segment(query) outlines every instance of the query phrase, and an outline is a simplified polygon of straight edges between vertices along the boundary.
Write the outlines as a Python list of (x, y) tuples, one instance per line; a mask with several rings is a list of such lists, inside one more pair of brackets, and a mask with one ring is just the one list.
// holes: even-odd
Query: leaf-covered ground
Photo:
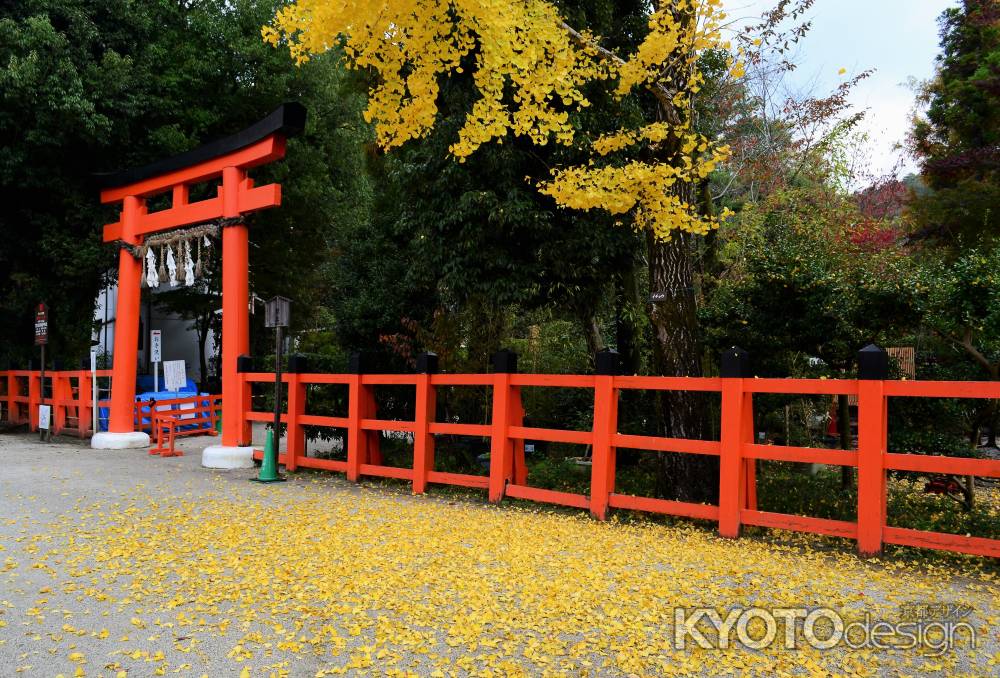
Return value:
[[(197, 455), (171, 459), (148, 458), (143, 451), (95, 452), (71, 442), (42, 446), (29, 436), (0, 436), (0, 645), (0, 676), (138, 676), (499, 675), (919, 675), (996, 675), (1000, 662), (998, 627), (1000, 587), (995, 568), (980, 561), (930, 562), (894, 560), (866, 561), (817, 541), (720, 540), (702, 527), (614, 521), (601, 524), (581, 514), (484, 504), (445, 496), (415, 498), (392, 488), (351, 486), (335, 474), (299, 474), (285, 484), (263, 486), (246, 482), (251, 472), (214, 473), (199, 468)], [(895, 622), (908, 602), (969, 605), (979, 641), (938, 657), (927, 651), (784, 649), (780, 640), (764, 650), (675, 648), (673, 608), (790, 607), (832, 606), (851, 620), (870, 615)], [(205, 440), (190, 440), (184, 446), (193, 450)]]

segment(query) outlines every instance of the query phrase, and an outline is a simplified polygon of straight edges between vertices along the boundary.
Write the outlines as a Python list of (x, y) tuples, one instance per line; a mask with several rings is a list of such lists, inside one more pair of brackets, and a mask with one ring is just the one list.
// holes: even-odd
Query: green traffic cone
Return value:
[(286, 479), (278, 475), (277, 458), (278, 457), (273, 430), (267, 430), (266, 440), (262, 463), (258, 478), (250, 480), (264, 483), (281, 482)]

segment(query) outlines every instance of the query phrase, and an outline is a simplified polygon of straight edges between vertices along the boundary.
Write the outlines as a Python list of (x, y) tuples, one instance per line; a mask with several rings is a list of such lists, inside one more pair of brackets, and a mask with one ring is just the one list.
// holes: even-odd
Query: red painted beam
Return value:
[(590, 505), (589, 499), (584, 495), (543, 489), (513, 484), (508, 484), (505, 491), (505, 496), (534, 501), (567, 506), (584, 509), (588, 509)]
[(858, 463), (858, 455), (856, 451), (831, 449), (770, 445), (748, 444), (744, 446), (743, 456), (747, 458), (765, 460), (789, 462), (811, 463), (857, 467)]
[(667, 500), (619, 494), (611, 494), (609, 498), (609, 507), (663, 514), (714, 521), (718, 520), (719, 510), (717, 506)]
[(885, 455), (885, 467), (889, 469), (925, 473), (968, 475), (986, 477), (1000, 477), (1000, 461), (994, 460), (939, 456), (889, 453)]
[(721, 444), (717, 441), (669, 438), (664, 437), (614, 434), (612, 440), (615, 447), (622, 448), (679, 453), (710, 455), (719, 456)]
[(857, 538), (857, 524), (850, 522), (760, 511), (744, 509), (740, 511), (742, 524), (804, 532), (809, 532), (840, 537)]
[(128, 196), (149, 197), (172, 189), (177, 185), (198, 183), (221, 176), (223, 169), (233, 167), (244, 170), (272, 162), (283, 158), (285, 154), (285, 139), (277, 135), (272, 135), (260, 141), (230, 154), (172, 172), (146, 179), (130, 185), (106, 189), (101, 192), (101, 202), (105, 204), (119, 202)]
[(883, 530), (883, 542), (916, 547), (946, 550), (996, 558), (1000, 558), (1000, 540), (943, 533), (922, 531), (896, 527), (886, 526)]
[(427, 480), (433, 483), (453, 485), (461, 486), (480, 489), (488, 489), (489, 477), (455, 473), (433, 471), (429, 471), (427, 475)]

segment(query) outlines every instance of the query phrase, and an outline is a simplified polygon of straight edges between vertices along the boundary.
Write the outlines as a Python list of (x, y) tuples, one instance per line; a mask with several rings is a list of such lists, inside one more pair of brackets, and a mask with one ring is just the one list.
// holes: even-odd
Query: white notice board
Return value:
[(186, 386), (186, 366), (184, 360), (175, 360), (173, 361), (167, 361), (163, 362), (164, 378), (164, 388), (168, 391), (178, 391), (182, 389)]

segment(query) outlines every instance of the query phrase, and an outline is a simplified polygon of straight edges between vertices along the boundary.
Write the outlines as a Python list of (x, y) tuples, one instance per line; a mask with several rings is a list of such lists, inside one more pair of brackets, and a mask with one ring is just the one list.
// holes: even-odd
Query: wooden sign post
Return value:
[[(45, 385), (46, 355), (45, 350), (48, 340), (48, 326), (47, 305), (39, 302), (35, 312), (34, 329), (35, 345), (39, 346), (41, 355), (40, 382), (39, 386), (41, 403), (39, 407), (39, 435), (41, 441), (47, 442), (51, 439), (48, 413), (45, 403)], [(41, 426), (44, 420), (46, 426)]]

